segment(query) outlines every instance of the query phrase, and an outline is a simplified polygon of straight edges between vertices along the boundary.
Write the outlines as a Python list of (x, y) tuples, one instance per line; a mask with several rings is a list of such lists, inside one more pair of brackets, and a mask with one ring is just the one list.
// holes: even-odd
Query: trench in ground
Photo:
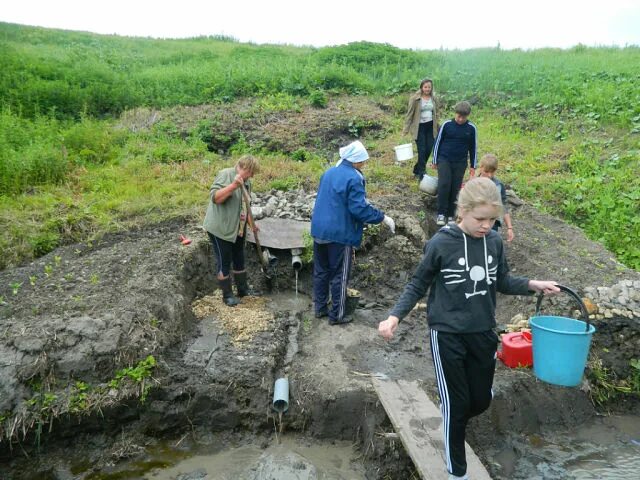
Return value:
[[(275, 320), (270, 329), (257, 334), (247, 345), (234, 344), (214, 317), (195, 320), (190, 312), (176, 312), (194, 322), (184, 342), (160, 354), (162, 370), (158, 378), (160, 382), (143, 406), (134, 400), (92, 417), (60, 421), (51, 435), (41, 435), (39, 449), (16, 450), (9, 461), (11, 478), (71, 479), (174, 478), (265, 478), (274, 471), (281, 479), (316, 478), (356, 479), (419, 478), (365, 376), (342, 378), (345, 369), (355, 368), (348, 359), (366, 329), (372, 329), (380, 319), (383, 310), (357, 309), (354, 323), (343, 327), (331, 327), (310, 315), (310, 275), (306, 266), (300, 274), (297, 294), (286, 252), (279, 252), (281, 266), (275, 291), (268, 295)], [(471, 422), (467, 439), (495, 479), (568, 478), (634, 478), (640, 465), (640, 417), (634, 415), (599, 417), (582, 391), (546, 385), (536, 380), (529, 370), (511, 371), (499, 365), (496, 379), (495, 398), (489, 411)], [(274, 379), (288, 375), (290, 382), (289, 410), (280, 419), (271, 408)], [(431, 368), (427, 344), (417, 355), (415, 350), (399, 352), (395, 357), (425, 369)], [(330, 352), (320, 352), (318, 339), (331, 334), (349, 346)], [(250, 264), (250, 272), (258, 287), (266, 287), (256, 264)], [(210, 293), (210, 283), (192, 286), (200, 295)], [(191, 276), (200, 282), (213, 277), (210, 270)], [(432, 398), (436, 386), (428, 379), (423, 385)], [(426, 322), (415, 325), (420, 334), (426, 331)], [(211, 269), (201, 262), (191, 268)], [(415, 371), (409, 371), (406, 379), (415, 380)]]

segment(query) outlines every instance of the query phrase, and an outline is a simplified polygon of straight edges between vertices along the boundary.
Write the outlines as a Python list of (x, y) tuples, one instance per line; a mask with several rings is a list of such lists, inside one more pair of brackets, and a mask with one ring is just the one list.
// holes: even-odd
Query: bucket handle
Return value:
[[(561, 285), (557, 284), (556, 286), (563, 292), (571, 296), (579, 305), (582, 313), (583, 319), (586, 324), (586, 332), (589, 332), (590, 328), (590, 323), (588, 311), (581, 298), (575, 291), (568, 287)], [(535, 315), (540, 317), (540, 309), (544, 293), (541, 292), (538, 296)]]

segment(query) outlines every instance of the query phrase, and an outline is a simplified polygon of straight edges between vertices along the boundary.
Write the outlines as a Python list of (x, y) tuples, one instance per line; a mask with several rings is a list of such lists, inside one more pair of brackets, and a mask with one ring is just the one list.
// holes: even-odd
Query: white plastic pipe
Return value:
[(279, 413), (283, 413), (287, 411), (289, 402), (289, 385), (288, 378), (280, 378), (275, 381), (274, 390), (273, 403), (272, 405), (274, 410)]
[(295, 249), (291, 249), (292, 259), (292, 266), (294, 270), (300, 270), (302, 267), (302, 262), (301, 257), (302, 253), (302, 249), (296, 248)]

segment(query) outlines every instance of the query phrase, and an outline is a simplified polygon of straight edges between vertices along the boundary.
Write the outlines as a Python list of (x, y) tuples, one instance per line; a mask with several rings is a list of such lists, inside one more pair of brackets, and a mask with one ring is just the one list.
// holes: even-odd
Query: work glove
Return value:
[(387, 225), (392, 233), (393, 234), (395, 234), (395, 224), (394, 220), (390, 217), (386, 215), (385, 214), (383, 221), (383, 223)]

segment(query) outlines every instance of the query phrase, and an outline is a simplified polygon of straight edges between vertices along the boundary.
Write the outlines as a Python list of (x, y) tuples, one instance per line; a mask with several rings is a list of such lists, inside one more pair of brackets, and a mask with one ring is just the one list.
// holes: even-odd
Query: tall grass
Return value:
[(556, 136), (555, 127), (558, 119), (548, 118), (541, 122), (551, 126), (545, 129), (529, 130), (529, 122), (516, 121), (512, 116), (496, 116), (489, 110), (482, 110), (477, 123), (481, 125), (480, 148), (483, 153), (491, 152), (497, 154), (500, 160), (499, 177), (514, 185), (519, 194), (523, 196), (540, 209), (561, 216), (583, 229), (589, 237), (602, 243), (617, 255), (619, 261), (640, 270), (640, 248), (636, 240), (640, 237), (640, 178), (634, 173), (640, 165), (637, 134), (620, 134), (619, 130), (592, 130), (585, 136), (582, 131), (585, 126), (582, 122), (564, 122), (562, 136)]
[(579, 46), (569, 50), (549, 49), (532, 51), (484, 49), (460, 51), (413, 51), (367, 42), (318, 49), (286, 46), (260, 46), (216, 39), (159, 40), (95, 35), (87, 33), (68, 32), (0, 23), (0, 102), (30, 116), (40, 113), (76, 118), (83, 112), (90, 115), (115, 115), (125, 109), (143, 105), (160, 107), (179, 104), (198, 104), (260, 94), (280, 92), (304, 96), (317, 89), (354, 94), (394, 94), (416, 88), (421, 78), (428, 75), (435, 80), (436, 89), (458, 98), (474, 96), (482, 103), (520, 109), (535, 107), (546, 111), (580, 116), (589, 114), (620, 125), (631, 126), (639, 112), (640, 48), (587, 48)]
[(118, 157), (118, 151), (124, 140), (124, 134), (111, 128), (109, 124), (83, 116), (79, 122), (61, 121), (46, 116), (38, 115), (32, 119), (19, 116), (7, 108), (0, 109), (0, 195), (23, 193), (45, 184), (59, 184), (64, 182), (73, 167), (108, 163)]
[[(177, 136), (170, 125), (157, 124), (151, 131), (132, 134), (116, 128), (112, 122), (121, 112), (136, 107), (158, 108), (233, 101), (243, 97), (253, 97), (255, 108), (295, 110), (304, 102), (322, 100), (334, 94), (372, 95), (392, 105), (399, 121), (393, 123), (398, 135), (408, 93), (414, 91), (424, 76), (432, 77), (448, 112), (455, 101), (469, 98), (474, 106), (473, 118), (479, 126), (481, 149), (495, 151), (504, 162), (502, 173), (526, 198), (582, 227), (589, 236), (604, 243), (626, 264), (640, 269), (640, 224), (638, 170), (640, 163), (640, 48), (586, 48), (501, 51), (497, 49), (414, 51), (365, 42), (322, 48), (243, 44), (228, 38), (208, 37), (180, 40), (160, 40), (98, 35), (0, 23), (0, 227), (4, 266), (47, 252), (61, 243), (120, 226), (146, 210), (163, 216), (197, 210), (201, 192), (185, 194), (190, 181), (198, 184), (203, 165), (218, 166), (226, 161), (208, 152), (204, 141), (213, 134), (211, 124), (204, 122), (186, 138)], [(278, 155), (267, 160), (267, 175), (260, 180), (259, 188), (292, 188), (313, 185), (325, 164), (316, 158), (297, 163)], [(370, 174), (372, 191), (385, 192), (385, 184), (399, 181), (403, 173), (384, 160), (373, 165)], [(237, 154), (248, 149), (240, 135), (231, 151)], [(143, 164), (169, 177), (150, 178)], [(379, 141), (391, 144), (392, 138)]]

